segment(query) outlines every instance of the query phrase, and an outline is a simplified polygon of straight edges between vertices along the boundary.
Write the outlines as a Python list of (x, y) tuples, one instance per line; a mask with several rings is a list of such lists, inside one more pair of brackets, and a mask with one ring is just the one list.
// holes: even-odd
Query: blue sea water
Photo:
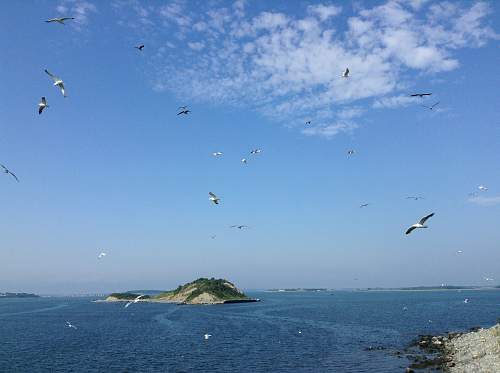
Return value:
[[(121, 303), (93, 303), (91, 298), (0, 299), (0, 372), (403, 372), (408, 363), (408, 359), (395, 357), (392, 352), (403, 349), (409, 342), (420, 334), (436, 334), (456, 330), (466, 330), (473, 326), (492, 326), (500, 315), (500, 291), (365, 292), (335, 291), (311, 293), (280, 293), (254, 292), (249, 295), (263, 299), (260, 303), (235, 304), (219, 306), (180, 306), (169, 304), (137, 303), (125, 309)], [(368, 346), (384, 346), (385, 350), (365, 351)], [(77, 329), (66, 328), (66, 321), (70, 321)], [(207, 340), (203, 338), (205, 332), (213, 336)], [(471, 299), (468, 304), (462, 303), (465, 298)]]

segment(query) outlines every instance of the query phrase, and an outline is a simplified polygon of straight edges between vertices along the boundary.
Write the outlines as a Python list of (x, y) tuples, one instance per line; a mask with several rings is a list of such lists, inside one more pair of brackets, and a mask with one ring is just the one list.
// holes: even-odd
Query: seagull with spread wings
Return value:
[(221, 199), (217, 197), (214, 193), (210, 192), (208, 193), (209, 195), (209, 200), (213, 202), (214, 204), (218, 205), (220, 200)]
[(15, 174), (8, 169), (7, 168), (7, 167), (1, 164), (0, 165), (3, 169), (5, 174), (10, 174), (18, 183), (19, 181), (19, 180)]
[(369, 206), (369, 203), (365, 203), (363, 204), (362, 204), (358, 207), (363, 208)]
[(186, 107), (182, 107), (177, 110), (181, 110), (176, 114), (179, 115), (188, 115), (191, 111)]
[(423, 98), (425, 96), (429, 96), (433, 94), (431, 93), (414, 93), (416, 94), (411, 94), (410, 97), (418, 97)]
[(72, 328), (76, 330), (78, 328), (72, 324), (68, 321), (66, 321), (66, 325), (68, 328)]
[(39, 104), (38, 105), (38, 111), (40, 115), (42, 113), (44, 109), (49, 107), (49, 105), (48, 105), (45, 97), (41, 97), (41, 100)]
[(143, 51), (144, 47), (144, 46), (142, 43), (141, 45), (135, 46), (133, 47), (135, 48), (139, 50), (139, 51)]
[(66, 20), (73, 20), (76, 18), (72, 17), (57, 17), (59, 18), (54, 18), (44, 21), (47, 23), (58, 23), (64, 25)]
[(132, 304), (138, 303), (141, 298), (145, 296), (144, 295), (140, 295), (133, 300), (125, 304), (124, 308), (127, 308)]
[(102, 252), (98, 255), (98, 259), (101, 259), (105, 257), (106, 255), (107, 257), (107, 253), (106, 252)]
[(344, 78), (348, 78), (350, 73), (350, 72), (349, 68), (346, 68), (342, 74), (343, 79)]
[(218, 151), (214, 152), (211, 154), (215, 157), (222, 156), (223, 154), (222, 152)]
[(412, 199), (416, 201), (421, 200), (419, 199), (424, 199), (424, 197), (418, 196), (407, 196), (406, 199)]
[(250, 154), (256, 155), (261, 153), (262, 151), (262, 150), (258, 148), (256, 149), (251, 150)]
[(439, 101), (430, 106), (422, 105), (421, 106), (430, 110), (433, 111), (434, 109), (440, 102)]
[(51, 77), (54, 82), (54, 84), (52, 85), (59, 87), (64, 97), (67, 97), (65, 93), (65, 89), (63, 80), (59, 78), (51, 73), (46, 69), (44, 71)]
[(237, 228), (241, 230), (245, 228), (250, 228), (246, 225), (231, 225), (230, 228)]
[(417, 223), (410, 226), (406, 232), (406, 235), (410, 234), (413, 230), (420, 228), (429, 228), (425, 224), (426, 221), (433, 216), (434, 216), (434, 213), (432, 213), (424, 217)]

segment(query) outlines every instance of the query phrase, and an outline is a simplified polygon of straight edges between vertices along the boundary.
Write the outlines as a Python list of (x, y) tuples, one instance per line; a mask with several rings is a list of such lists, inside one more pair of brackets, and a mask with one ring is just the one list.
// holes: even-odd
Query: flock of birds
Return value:
[[(45, 73), (52, 79), (53, 85), (59, 89), (63, 97), (67, 98), (64, 81), (45, 68)], [(426, 224), (427, 220), (434, 216), (433, 212), (421, 218), (417, 223), (411, 225), (404, 234), (408, 235), (417, 229), (429, 228)], [(65, 25), (65, 21), (74, 20), (76, 17), (58, 17), (46, 20), (47, 23), (55, 23)], [(38, 104), (38, 113), (42, 114), (49, 106), (47, 99), (44, 95)], [(219, 205), (222, 199), (214, 193), (209, 191), (209, 200), (215, 205)], [(192, 111), (186, 106), (180, 106), (177, 111), (177, 116), (184, 115), (189, 115)], [(124, 309), (139, 302), (145, 295), (140, 295), (125, 304)], [(0, 164), (5, 174), (9, 175), (19, 182), (18, 177), (4, 165)], [(408, 96), (422, 98), (432, 96), (432, 93), (415, 93)], [(430, 105), (420, 105), (428, 110), (433, 111), (440, 102), (438, 101)], [(350, 71), (347, 67), (341, 74), (341, 78), (348, 79), (350, 76)], [(254, 156), (262, 153), (262, 149), (257, 148), (250, 151), (250, 155)], [(240, 230), (250, 228), (246, 225), (231, 225), (230, 228), (235, 228)], [(409, 196), (405, 198), (417, 201), (425, 198), (420, 196)], [(133, 47), (141, 52), (145, 49), (144, 43)], [(481, 185), (478, 188), (479, 192), (484, 192), (488, 190), (487, 186)], [(66, 321), (66, 326), (71, 329), (77, 329), (77, 327), (68, 321)], [(223, 152), (215, 151), (211, 156), (218, 157), (223, 156)], [(356, 151), (350, 148), (346, 155), (351, 156), (355, 155)], [(98, 255), (98, 259), (102, 259), (107, 256), (107, 252), (102, 252)], [(471, 197), (476, 197), (479, 193), (475, 191), (468, 194)], [(241, 164), (248, 164), (248, 159), (242, 157)], [(369, 203), (363, 203), (358, 207), (363, 208), (370, 206)], [(493, 278), (483, 276), (484, 281), (493, 281)], [(312, 120), (307, 120), (305, 123), (306, 127), (312, 124)], [(205, 334), (203, 339), (207, 340), (213, 335)], [(469, 303), (469, 299), (467, 298), (462, 302)], [(463, 253), (463, 250), (458, 250), (457, 254)], [(215, 239), (217, 235), (212, 235), (211, 238)], [(406, 311), (407, 307), (402, 309)]]

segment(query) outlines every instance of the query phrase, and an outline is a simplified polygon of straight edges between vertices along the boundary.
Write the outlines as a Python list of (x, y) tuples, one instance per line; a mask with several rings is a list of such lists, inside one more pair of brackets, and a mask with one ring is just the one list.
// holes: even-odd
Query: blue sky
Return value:
[[(121, 290), (132, 288), (170, 288), (200, 276), (226, 277), (244, 288), (311, 286), (338, 287), (456, 284), (487, 284), (482, 276), (500, 279), (499, 221), (500, 203), (499, 26), (500, 5), (495, 2), (386, 1), (363, 2), (125, 1), (67, 1), (6, 2), (0, 15), (2, 53), (0, 75), (0, 161), (19, 176), (19, 184), (5, 174), (0, 178), (2, 243), (0, 253), (0, 290), (58, 293)], [(405, 229), (429, 212), (436, 212), (427, 229), (404, 236)], [(68, 97), (64, 98), (45, 73), (45, 67), (65, 81)], [(76, 16), (64, 26), (43, 21), (56, 16)], [(37, 102), (45, 95), (50, 106), (38, 116)], [(208, 199), (209, 190), (222, 197), (221, 205), (213, 206)], [(410, 99), (409, 93), (432, 91), (429, 99)], [(179, 105), (190, 105), (191, 116), (176, 116)], [(251, 229), (241, 231), (227, 228), (233, 224), (247, 224)], [(352, 71), (348, 80), (340, 77), (346, 66)], [(420, 106), (440, 102), (433, 112)], [(249, 156), (252, 148), (264, 149), (259, 156)], [(406, 200), (411, 195), (425, 196), (423, 201)], [(100, 251), (109, 253), (105, 260), (96, 260)], [(210, 156), (215, 150), (225, 153), (221, 158)], [(132, 46), (145, 43), (142, 53)], [(357, 152), (348, 158), (349, 148)]]

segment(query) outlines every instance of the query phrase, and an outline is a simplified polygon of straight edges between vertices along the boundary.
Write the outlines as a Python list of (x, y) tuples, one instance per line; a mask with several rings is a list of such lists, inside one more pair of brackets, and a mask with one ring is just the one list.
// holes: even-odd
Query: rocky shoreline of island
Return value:
[(436, 336), (430, 335), (422, 335), (417, 339), (405, 350), (406, 356), (412, 362), (406, 369), (407, 373), (434, 370), (439, 370), (452, 373), (480, 372), (500, 372), (500, 323), (494, 326), (486, 329), (475, 327), (466, 332), (454, 332)]

